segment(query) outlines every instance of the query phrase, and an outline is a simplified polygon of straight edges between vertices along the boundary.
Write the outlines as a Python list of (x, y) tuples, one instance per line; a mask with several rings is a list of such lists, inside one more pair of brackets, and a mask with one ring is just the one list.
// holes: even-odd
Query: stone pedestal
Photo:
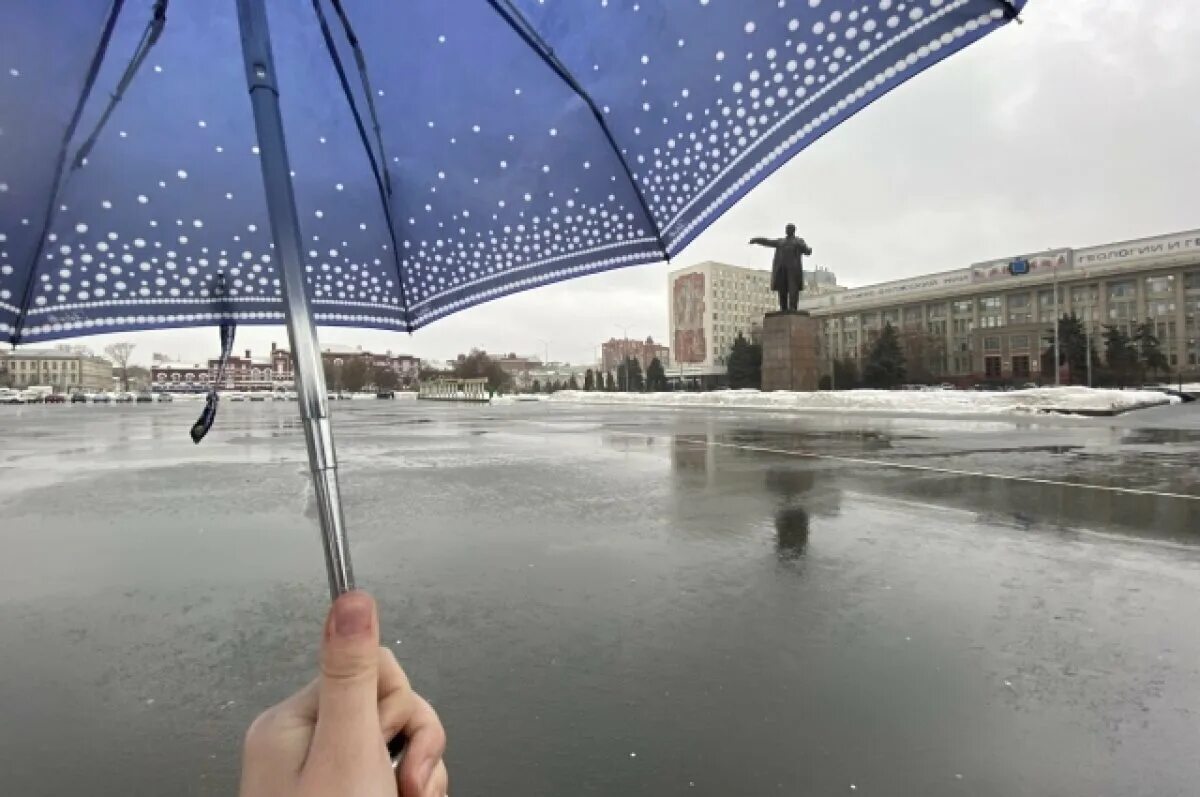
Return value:
[(763, 330), (762, 387), (764, 391), (786, 390), (791, 391), (814, 391), (818, 389), (820, 377), (818, 343), (819, 322), (807, 314), (793, 313), (772, 313), (765, 316)]

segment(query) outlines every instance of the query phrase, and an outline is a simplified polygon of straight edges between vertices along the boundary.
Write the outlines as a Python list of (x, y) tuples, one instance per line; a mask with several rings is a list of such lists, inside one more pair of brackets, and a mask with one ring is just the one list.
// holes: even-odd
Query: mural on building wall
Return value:
[(678, 363), (700, 363), (706, 361), (707, 353), (704, 327), (705, 307), (705, 276), (702, 272), (678, 276), (672, 286), (673, 312), (675, 335), (673, 343), (674, 361)]

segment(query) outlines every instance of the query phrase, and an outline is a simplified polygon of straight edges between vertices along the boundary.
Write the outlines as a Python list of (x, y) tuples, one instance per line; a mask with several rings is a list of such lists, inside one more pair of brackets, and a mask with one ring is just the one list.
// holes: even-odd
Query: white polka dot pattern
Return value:
[[(673, 256), (749, 189), (814, 140), (893, 87), (1006, 22), (1006, 2), (986, 0), (516, 0), (520, 32), (488, 2), (449, 6), (442, 0), (363, 2), (351, 10), (372, 77), (384, 147), (370, 150), (395, 191), (384, 201), (310, 6), (284, 3), (271, 11), (281, 96), (304, 247), (302, 263), (279, 263), (265, 211), (256, 143), (246, 103), (236, 20), (200, 4), (173, 4), (165, 33), (85, 159), (67, 171), (51, 201), (59, 144), (72, 112), (106, 8), (79, 10), (71, 0), (17, 0), (0, 6), (0, 28), (26, 32), (0, 55), (0, 334), (25, 341), (124, 329), (213, 323), (221, 317), (213, 283), (225, 279), (232, 314), (242, 323), (279, 323), (281, 268), (302, 268), (318, 322), (411, 330), (483, 301), (560, 280)], [(145, 22), (144, 10), (126, 4), (73, 145), (77, 146)], [(563, 74), (538, 50), (551, 49)]]

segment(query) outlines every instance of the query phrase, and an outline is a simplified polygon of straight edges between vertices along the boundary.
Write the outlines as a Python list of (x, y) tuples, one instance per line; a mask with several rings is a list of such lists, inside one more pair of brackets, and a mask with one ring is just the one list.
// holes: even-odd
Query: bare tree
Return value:
[(371, 379), (374, 383), (377, 390), (382, 391), (393, 391), (399, 386), (399, 378), (395, 371), (388, 367), (379, 367), (372, 369)]
[(907, 328), (900, 332), (900, 344), (907, 367), (907, 377), (910, 382), (918, 384), (929, 384), (945, 373), (945, 346), (944, 337), (919, 329)]
[(368, 378), (368, 368), (365, 359), (360, 356), (354, 356), (346, 360), (341, 370), (341, 386), (351, 392), (360, 392), (364, 387)]
[(129, 363), (135, 344), (127, 342), (116, 342), (105, 347), (104, 351), (113, 362), (120, 374), (123, 391), (128, 391), (129, 379)]

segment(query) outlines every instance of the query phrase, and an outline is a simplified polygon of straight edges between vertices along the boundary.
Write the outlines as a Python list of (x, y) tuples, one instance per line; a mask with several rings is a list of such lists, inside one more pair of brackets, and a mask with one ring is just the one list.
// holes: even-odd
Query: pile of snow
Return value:
[(909, 414), (960, 415), (1054, 412), (1109, 413), (1176, 402), (1180, 399), (1156, 391), (1103, 389), (1080, 387), (1048, 387), (1011, 391), (964, 391), (954, 390), (908, 391), (867, 390), (805, 392), (763, 392), (756, 390), (729, 390), (709, 392), (638, 393), (561, 391), (547, 397), (549, 402), (560, 403), (686, 407), (718, 407), (837, 412), (892, 412)]
[(1200, 393), (1200, 382), (1191, 382), (1180, 385), (1179, 383), (1159, 383), (1159, 387), (1172, 390), (1178, 390), (1185, 393), (1189, 393), (1193, 394)]

